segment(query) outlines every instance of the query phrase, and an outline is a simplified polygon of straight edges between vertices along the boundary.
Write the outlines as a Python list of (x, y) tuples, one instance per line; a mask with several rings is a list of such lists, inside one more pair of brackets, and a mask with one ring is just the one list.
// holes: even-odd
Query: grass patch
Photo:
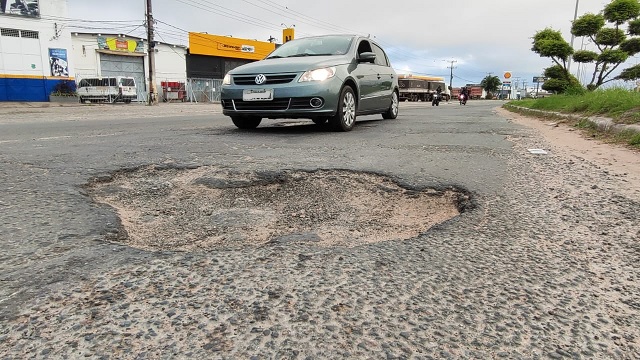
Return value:
[(627, 130), (619, 132), (614, 135), (616, 139), (615, 139), (617, 143), (625, 143), (631, 147), (640, 150), (640, 133), (638, 132)]
[(529, 99), (509, 102), (508, 104), (525, 107), (538, 110), (559, 112), (571, 114), (580, 114), (586, 116), (602, 116), (611, 118), (615, 123), (622, 124), (636, 124), (640, 123), (640, 92), (633, 92), (625, 89), (617, 88), (598, 90), (580, 95), (556, 95), (539, 99)]

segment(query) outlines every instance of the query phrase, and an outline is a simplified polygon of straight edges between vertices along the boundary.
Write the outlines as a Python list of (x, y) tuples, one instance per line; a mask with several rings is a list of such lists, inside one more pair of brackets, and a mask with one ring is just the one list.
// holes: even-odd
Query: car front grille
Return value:
[(289, 109), (290, 98), (282, 98), (278, 99), (275, 99), (271, 101), (254, 101), (232, 100), (235, 105), (235, 109), (239, 111), (256, 110), (272, 111), (285, 110)]
[(226, 100), (222, 100), (222, 107), (226, 110), (249, 111), (281, 111), (291, 109), (314, 109), (310, 104), (311, 97), (303, 97), (301, 98), (277, 98), (271, 101), (244, 101), (240, 99)]
[[(284, 84), (292, 82), (296, 78), (297, 74), (293, 73), (287, 73), (285, 74), (265, 74), (266, 80), (265, 82), (258, 85), (265, 85)], [(255, 81), (257, 74), (253, 75), (234, 75), (233, 80), (234, 84), (239, 85), (257, 85)]]
[(304, 97), (302, 98), (292, 98), (291, 101), (290, 108), (295, 109), (311, 109), (310, 102), (311, 98), (309, 97)]

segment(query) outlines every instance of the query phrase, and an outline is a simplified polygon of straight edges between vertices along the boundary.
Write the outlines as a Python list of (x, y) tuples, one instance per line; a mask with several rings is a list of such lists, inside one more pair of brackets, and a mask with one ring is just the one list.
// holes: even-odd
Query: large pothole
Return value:
[(274, 243), (309, 242), (321, 246), (356, 246), (369, 243), (412, 238), (434, 226), (458, 215), (470, 200), (467, 195), (452, 188), (439, 190), (410, 188), (382, 175), (338, 170), (264, 172), (235, 172), (211, 167), (177, 168), (151, 166), (129, 171), (121, 171), (108, 178), (91, 182), (87, 188), (96, 201), (111, 205), (119, 214), (124, 230), (117, 240), (133, 247), (151, 250), (176, 250), (189, 251)]

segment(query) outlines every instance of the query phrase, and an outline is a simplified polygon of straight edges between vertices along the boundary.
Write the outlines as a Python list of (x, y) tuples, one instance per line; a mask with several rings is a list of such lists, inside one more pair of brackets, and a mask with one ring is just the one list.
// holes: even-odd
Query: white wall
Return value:
[[(156, 77), (156, 86), (158, 91), (162, 91), (161, 84), (162, 81), (173, 81), (186, 82), (186, 48), (162, 43), (156, 45), (155, 61)], [(95, 51), (98, 49), (97, 34), (75, 33), (71, 33), (72, 45), (72, 54), (71, 58), (76, 65), (76, 73), (78, 78), (80, 78), (100, 75), (100, 69), (99, 54)], [(146, 80), (148, 84), (148, 66), (147, 44), (145, 39), (145, 58), (144, 56)], [(127, 40), (141, 40), (138, 38), (125, 36), (120, 39)], [(111, 34), (100, 34), (105, 37), (117, 37), (117, 35)]]
[(71, 41), (72, 45), (71, 58), (75, 66), (76, 78), (81, 79), (87, 77), (99, 76), (99, 59), (98, 54), (96, 51), (98, 48), (97, 35), (77, 33), (71, 33)]
[(186, 48), (167, 44), (157, 44), (156, 47), (157, 51), (155, 54), (155, 62), (157, 86), (161, 91), (160, 84), (163, 81), (173, 81), (186, 82)]
[[(35, 31), (39, 33), (38, 44), (34, 41), (24, 41), (19, 44), (15, 42), (21, 38), (1, 37), (0, 50), (0, 73), (10, 75), (50, 76), (49, 57), (49, 48), (56, 48), (67, 49), (69, 72), (70, 77), (74, 77), (74, 65), (71, 59), (71, 41), (69, 32), (65, 30), (63, 23), (56, 21), (53, 17), (67, 17), (67, 0), (39, 0), (40, 18), (0, 14), (0, 28)], [(21, 60), (17, 63), (18, 53), (22, 54)], [(39, 48), (40, 57), (34, 57)]]

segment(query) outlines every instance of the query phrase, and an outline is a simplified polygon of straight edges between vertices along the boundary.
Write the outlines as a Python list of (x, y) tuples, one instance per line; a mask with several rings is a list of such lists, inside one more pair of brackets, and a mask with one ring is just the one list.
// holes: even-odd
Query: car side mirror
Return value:
[(376, 54), (372, 52), (362, 52), (364, 53), (360, 53), (358, 58), (358, 62), (367, 62), (374, 63), (376, 58)]

